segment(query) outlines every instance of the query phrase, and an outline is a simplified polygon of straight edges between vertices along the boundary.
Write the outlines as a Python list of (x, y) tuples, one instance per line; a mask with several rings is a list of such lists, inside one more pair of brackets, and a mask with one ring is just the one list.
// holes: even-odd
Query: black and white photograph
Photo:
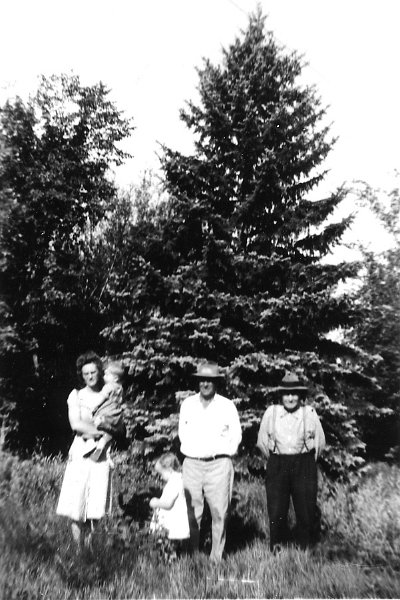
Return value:
[(400, 35), (400, 3), (396, 0), (5, 0), (0, 3), (0, 524), (0, 600), (66, 600), (334, 598), (400, 598)]

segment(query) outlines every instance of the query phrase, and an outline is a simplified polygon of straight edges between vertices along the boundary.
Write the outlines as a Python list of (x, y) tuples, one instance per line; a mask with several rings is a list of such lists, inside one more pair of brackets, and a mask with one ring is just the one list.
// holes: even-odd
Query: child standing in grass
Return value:
[(187, 508), (179, 460), (173, 453), (166, 453), (161, 456), (155, 464), (155, 470), (161, 477), (165, 484), (162, 494), (160, 498), (153, 497), (150, 501), (150, 507), (154, 509), (154, 513), (150, 526), (150, 531), (166, 530), (169, 539), (174, 541), (177, 550), (184, 549), (186, 540), (188, 540), (190, 535)]

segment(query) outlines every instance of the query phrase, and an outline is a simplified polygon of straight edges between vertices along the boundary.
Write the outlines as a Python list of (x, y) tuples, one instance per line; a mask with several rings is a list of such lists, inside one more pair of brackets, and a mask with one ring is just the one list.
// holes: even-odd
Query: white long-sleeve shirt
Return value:
[(257, 445), (267, 457), (271, 451), (281, 454), (297, 454), (306, 452), (315, 449), (316, 459), (325, 446), (325, 436), (318, 416), (314, 408), (308, 405), (304, 407), (300, 407), (293, 413), (287, 412), (282, 405), (272, 405), (267, 408), (262, 419), (259, 431)]
[(179, 436), (181, 443), (181, 452), (188, 457), (204, 458), (222, 454), (235, 455), (242, 437), (241, 427), (237, 410), (232, 401), (218, 394), (214, 396), (212, 400), (202, 403), (199, 393), (185, 399), (182, 403), (179, 420)]

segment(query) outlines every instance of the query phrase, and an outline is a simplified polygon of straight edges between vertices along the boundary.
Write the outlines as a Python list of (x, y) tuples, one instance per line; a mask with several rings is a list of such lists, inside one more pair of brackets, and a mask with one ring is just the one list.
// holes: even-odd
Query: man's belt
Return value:
[(231, 456), (227, 454), (218, 454), (216, 455), (215, 455), (207, 457), (195, 457), (187, 456), (186, 458), (197, 460), (205, 462), (208, 462), (223, 458), (231, 458)]
[(311, 450), (305, 452), (289, 453), (291, 454), (275, 451), (269, 450), (270, 454), (280, 456), (303, 456), (311, 454), (315, 454), (315, 449), (311, 449)]

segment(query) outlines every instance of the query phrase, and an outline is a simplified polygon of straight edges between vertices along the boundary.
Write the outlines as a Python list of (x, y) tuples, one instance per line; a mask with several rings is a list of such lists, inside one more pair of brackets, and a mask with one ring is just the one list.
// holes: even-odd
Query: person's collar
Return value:
[(202, 396), (200, 392), (199, 394), (199, 398), (201, 403), (205, 405), (208, 405), (212, 403), (215, 399), (217, 395), (218, 394), (215, 394), (210, 398), (207, 399)]
[(282, 404), (282, 411), (280, 417), (282, 418), (288, 415), (291, 415), (298, 419), (299, 416), (299, 411), (301, 407), (301, 405), (296, 408), (292, 410), (287, 410)]
[(198, 397), (200, 402), (204, 405), (208, 405), (214, 401), (217, 397), (218, 395), (216, 392), (211, 399), (204, 399), (201, 394), (201, 392), (198, 392)]

